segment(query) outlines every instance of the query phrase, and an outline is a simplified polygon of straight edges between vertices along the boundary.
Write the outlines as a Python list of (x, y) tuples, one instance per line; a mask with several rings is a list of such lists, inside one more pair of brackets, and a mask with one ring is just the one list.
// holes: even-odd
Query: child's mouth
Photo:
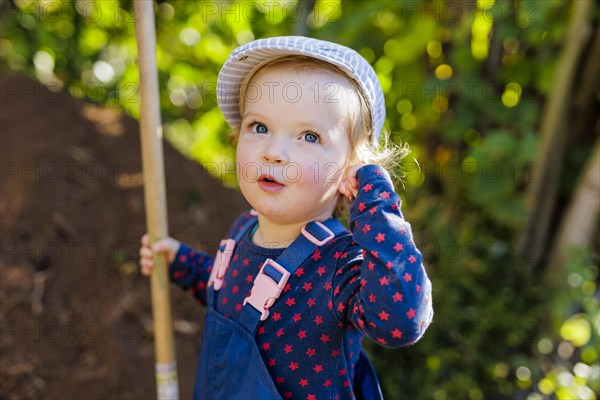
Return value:
[(263, 190), (267, 192), (277, 192), (281, 190), (285, 187), (284, 185), (278, 182), (271, 176), (264, 175), (263, 174), (258, 181), (259, 187)]

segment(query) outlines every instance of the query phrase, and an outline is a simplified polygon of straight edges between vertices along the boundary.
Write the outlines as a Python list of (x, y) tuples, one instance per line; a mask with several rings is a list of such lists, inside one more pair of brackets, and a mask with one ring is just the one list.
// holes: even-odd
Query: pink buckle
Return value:
[[(263, 321), (269, 316), (269, 308), (273, 305), (280, 295), (290, 276), (290, 272), (273, 260), (269, 258), (264, 263), (254, 281), (250, 296), (246, 297), (242, 305), (249, 303), (258, 311), (261, 312), (260, 320)], [(283, 275), (279, 281), (280, 282), (275, 282), (272, 278), (265, 274), (264, 270), (267, 264)]]
[(323, 224), (321, 222), (315, 221), (314, 221), (319, 227), (325, 231), (328, 235), (325, 239), (321, 240), (319, 240), (306, 230), (306, 225), (301, 228), (301, 232), (305, 237), (307, 239), (314, 244), (318, 246), (321, 246), (331, 240), (335, 235), (332, 231)]
[(214, 291), (219, 291), (223, 284), (223, 279), (228, 268), (231, 259), (233, 254), (236, 243), (233, 239), (225, 239), (220, 242), (219, 249), (215, 257), (215, 259), (208, 283), (209, 287), (212, 283), (214, 286)]

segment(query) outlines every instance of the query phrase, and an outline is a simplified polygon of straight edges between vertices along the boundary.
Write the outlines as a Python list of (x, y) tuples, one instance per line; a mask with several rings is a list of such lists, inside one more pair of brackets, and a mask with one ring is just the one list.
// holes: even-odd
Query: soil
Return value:
[[(139, 131), (137, 122), (114, 109), (100, 107), (74, 99), (64, 92), (54, 93), (29, 78), (9, 74), (3, 71), (0, 76), (2, 91), (0, 102), (0, 152), (1, 160), (0, 229), (2, 248), (0, 273), (0, 399), (155, 399), (154, 350), (149, 280), (138, 272), (139, 239), (145, 231), (145, 221)], [(212, 253), (236, 216), (248, 207), (240, 192), (225, 187), (194, 161), (187, 159), (165, 142), (164, 149), (170, 235)], [(191, 398), (203, 313), (203, 308), (187, 293), (176, 287), (171, 287), (181, 398)]]

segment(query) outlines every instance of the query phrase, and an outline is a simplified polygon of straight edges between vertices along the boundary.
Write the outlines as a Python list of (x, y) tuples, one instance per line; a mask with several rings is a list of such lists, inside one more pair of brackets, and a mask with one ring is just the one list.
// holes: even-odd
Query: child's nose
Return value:
[(277, 163), (283, 163), (287, 162), (287, 155), (286, 146), (282, 140), (275, 139), (270, 141), (263, 151), (262, 157), (264, 162)]

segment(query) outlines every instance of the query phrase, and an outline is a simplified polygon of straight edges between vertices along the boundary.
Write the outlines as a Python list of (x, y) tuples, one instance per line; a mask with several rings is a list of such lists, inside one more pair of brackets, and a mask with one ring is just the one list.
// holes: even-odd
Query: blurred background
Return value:
[[(599, 96), (600, 92), (600, 8), (597, 2), (584, 0), (338, 1), (161, 1), (155, 2), (161, 111), (164, 128), (170, 234), (211, 253), (237, 214), (248, 207), (235, 185), (234, 150), (227, 142), (228, 128), (216, 105), (216, 78), (222, 64), (233, 49), (254, 39), (280, 35), (304, 35), (337, 42), (356, 49), (375, 67), (386, 96), (388, 132), (393, 143), (408, 142), (412, 151), (392, 174), (433, 284), (435, 319), (424, 338), (412, 347), (390, 350), (367, 343), (387, 399), (596, 399), (600, 395), (598, 231), (600, 194)], [(139, 100), (134, 6), (131, 1), (95, 0), (57, 1), (2, 0), (1, 7), (0, 68), (1, 192), (0, 399), (98, 398), (155, 398), (150, 298), (147, 279), (137, 272), (138, 239), (145, 230), (139, 137)], [(190, 398), (203, 310), (186, 292), (172, 290), (181, 393)]]

